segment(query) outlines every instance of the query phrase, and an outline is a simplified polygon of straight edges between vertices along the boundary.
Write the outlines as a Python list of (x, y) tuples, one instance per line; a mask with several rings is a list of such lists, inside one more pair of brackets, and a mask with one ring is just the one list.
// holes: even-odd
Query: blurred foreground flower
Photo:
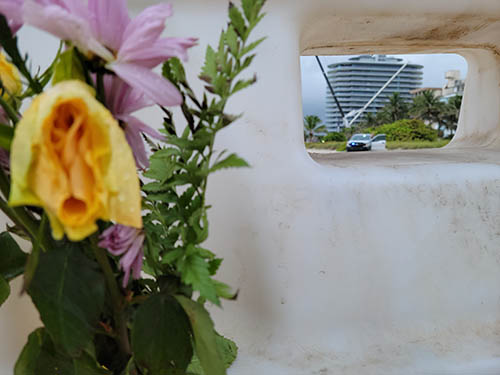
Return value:
[(12, 34), (15, 34), (21, 27), (23, 23), (22, 9), (23, 5), (23, 0), (0, 0), (0, 14), (4, 15), (11, 29)]
[(160, 38), (165, 26), (166, 18), (172, 15), (172, 5), (160, 4), (147, 8), (134, 19), (130, 19), (125, 0), (88, 0), (88, 4), (81, 0), (26, 0), (24, 11), (25, 21), (62, 39), (73, 42), (76, 47), (88, 57), (96, 55), (106, 62), (105, 67), (114, 72), (131, 86), (140, 90), (151, 100), (162, 106), (174, 106), (182, 103), (182, 96), (173, 84), (150, 70), (173, 56), (187, 59), (187, 49), (195, 45), (196, 39), (190, 38)]
[(132, 277), (136, 279), (140, 278), (143, 262), (143, 253), (144, 233), (140, 230), (122, 225), (113, 225), (102, 233), (100, 239), (99, 246), (106, 249), (112, 254), (116, 256), (122, 256), (120, 260), (120, 267), (125, 273), (122, 285), (124, 289), (128, 283), (131, 271), (132, 271)]
[(154, 102), (146, 98), (142, 92), (130, 86), (119, 78), (115, 76), (104, 76), (104, 85), (106, 101), (107, 106), (115, 117), (122, 122), (127, 140), (132, 149), (136, 163), (138, 168), (146, 168), (150, 165), (148, 157), (141, 134), (144, 133), (158, 140), (163, 140), (166, 138), (155, 130), (144, 123), (136, 117), (131, 114), (139, 110), (153, 105)]
[(81, 240), (97, 230), (96, 220), (100, 219), (113, 221), (138, 228), (142, 227), (140, 188), (132, 153), (118, 124), (109, 111), (96, 100), (90, 87), (79, 81), (64, 81), (37, 97), (17, 125), (11, 151), (11, 167), (12, 185), (10, 199), (10, 205), (33, 205), (43, 207), (50, 220), (53, 236), (60, 240), (65, 232), (72, 241)]
[(0, 80), (2, 88), (3, 93), (2, 97), (6, 100), (10, 99), (10, 97), (21, 94), (22, 90), (22, 83), (20, 77), (19, 71), (13, 64), (8, 61), (3, 53), (0, 53)]

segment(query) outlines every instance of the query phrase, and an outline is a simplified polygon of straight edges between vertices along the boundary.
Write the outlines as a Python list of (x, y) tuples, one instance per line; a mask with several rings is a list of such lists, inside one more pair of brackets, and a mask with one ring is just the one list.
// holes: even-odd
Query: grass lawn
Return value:
[[(448, 144), (451, 140), (443, 140), (442, 139), (435, 141), (388, 141), (386, 147), (389, 150), (393, 150), (400, 149), (405, 150), (418, 149), (441, 148)], [(323, 149), (330, 150), (345, 151), (346, 142), (319, 142), (315, 143), (306, 143), (306, 149)]]

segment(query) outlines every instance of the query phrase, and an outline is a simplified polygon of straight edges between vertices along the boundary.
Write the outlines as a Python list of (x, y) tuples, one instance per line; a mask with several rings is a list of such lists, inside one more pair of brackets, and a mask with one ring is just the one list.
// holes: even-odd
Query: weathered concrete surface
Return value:
[[(259, 50), (254, 68), (259, 74), (259, 83), (239, 96), (228, 109), (234, 113), (246, 112), (244, 118), (221, 134), (217, 147), (235, 150), (249, 161), (253, 169), (221, 172), (210, 182), (211, 236), (207, 245), (226, 259), (219, 278), (240, 289), (238, 301), (225, 303), (223, 311), (213, 309), (219, 330), (237, 340), (241, 351), (230, 375), (379, 374), (500, 374), (500, 167), (496, 161), (500, 144), (500, 62), (498, 53), (500, 38), (500, 2), (496, 0), (272, 0), (266, 5), (268, 14), (256, 36), (270, 36)], [(457, 137), (443, 153), (410, 153), (399, 156), (399, 165), (376, 153), (366, 166), (363, 155), (353, 154), (350, 162), (336, 158), (331, 166), (319, 165), (307, 154), (303, 145), (299, 54), (345, 54), (370, 53), (410, 53), (439, 52), (461, 53), (469, 63), (468, 80)], [(200, 47), (190, 52), (189, 77), (195, 82), (207, 43), (215, 43), (225, 19), (226, 0), (175, 0), (176, 17), (169, 21), (169, 35), (200, 36)], [(9, 374), (22, 342), (19, 338), (38, 324), (35, 313), (21, 301), (11, 300), (9, 308), (0, 310), (0, 374)], [(157, 121), (154, 110), (142, 113), (147, 122)], [(36, 49), (41, 45), (39, 33), (30, 42)], [(154, 1), (129, 1), (138, 8)]]

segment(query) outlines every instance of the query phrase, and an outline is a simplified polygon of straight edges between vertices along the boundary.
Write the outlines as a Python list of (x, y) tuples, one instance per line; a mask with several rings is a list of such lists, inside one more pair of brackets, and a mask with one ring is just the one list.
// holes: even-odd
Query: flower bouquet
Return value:
[[(222, 168), (247, 167), (247, 163), (236, 155), (214, 149), (216, 134), (239, 118), (225, 112), (226, 105), (231, 95), (255, 83), (255, 77), (241, 79), (239, 75), (250, 66), (255, 56), (254, 50), (263, 40), (250, 41), (251, 32), (263, 17), (262, 10), (265, 0), (242, 0), (241, 8), (229, 3), (229, 25), (222, 31), (217, 48), (208, 47), (200, 78), (205, 82), (205, 92), (199, 97), (188, 83), (182, 63), (197, 39), (163, 37), (166, 19), (172, 15), (172, 6), (165, 4), (152, 5), (134, 18), (130, 18), (125, 0), (0, 0), (0, 151), (0, 207), (9, 220), (6, 230), (0, 234), (0, 306), (9, 297), (11, 280), (23, 275), (23, 293), (29, 293), (44, 326), (32, 332), (15, 365), (15, 375), (106, 375), (224, 374), (236, 355), (236, 344), (217, 334), (205, 303), (220, 305), (220, 300), (237, 298), (231, 287), (213, 278), (223, 261), (203, 245), (209, 235), (206, 196), (208, 176)], [(16, 34), (23, 24), (34, 26), (61, 39), (60, 48), (48, 70), (34, 72), (29, 67), (34, 64), (19, 51)], [(133, 115), (138, 109), (158, 105), (164, 113), (159, 132)], [(21, 238), (32, 243), (27, 254), (18, 243)], [(182, 116), (173, 116), (172, 107), (180, 107)], [(173, 123), (176, 117), (182, 117), (180, 128)], [(162, 75), (152, 70), (162, 65)]]

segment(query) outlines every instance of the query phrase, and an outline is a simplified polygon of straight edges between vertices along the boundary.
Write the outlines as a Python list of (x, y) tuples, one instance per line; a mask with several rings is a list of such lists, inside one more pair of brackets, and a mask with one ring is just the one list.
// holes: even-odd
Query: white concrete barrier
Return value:
[[(268, 14), (256, 34), (268, 36), (253, 67), (258, 73), (259, 83), (236, 98), (229, 110), (235, 113), (245, 112), (245, 117), (222, 134), (217, 147), (235, 150), (249, 161), (253, 169), (223, 171), (210, 182), (211, 234), (208, 246), (225, 259), (219, 278), (240, 289), (238, 301), (224, 303), (224, 310), (213, 309), (218, 328), (240, 345), (240, 356), (230, 371), (231, 375), (378, 374), (500, 374), (500, 196), (500, 3), (496, 0), (308, 0), (273, 0), (266, 6)], [(446, 150), (404, 153), (390, 160), (391, 153), (380, 153), (372, 160), (342, 159), (325, 166), (312, 161), (303, 145), (299, 55), (305, 54), (412, 53), (461, 53), (469, 63), (466, 91), (457, 136)], [(226, 0), (176, 0), (176, 16), (169, 22), (171, 35), (200, 36), (200, 47), (191, 52), (190, 78), (195, 81), (207, 43), (215, 43), (225, 18)], [(0, 311), (0, 374), (9, 374), (27, 333), (36, 325), (35, 312), (28, 312), (25, 302), (13, 300)], [(146, 120), (154, 120), (152, 111), (143, 113)], [(25, 324), (24, 313), (31, 316)], [(153, 2), (142, 1), (140, 7)]]

